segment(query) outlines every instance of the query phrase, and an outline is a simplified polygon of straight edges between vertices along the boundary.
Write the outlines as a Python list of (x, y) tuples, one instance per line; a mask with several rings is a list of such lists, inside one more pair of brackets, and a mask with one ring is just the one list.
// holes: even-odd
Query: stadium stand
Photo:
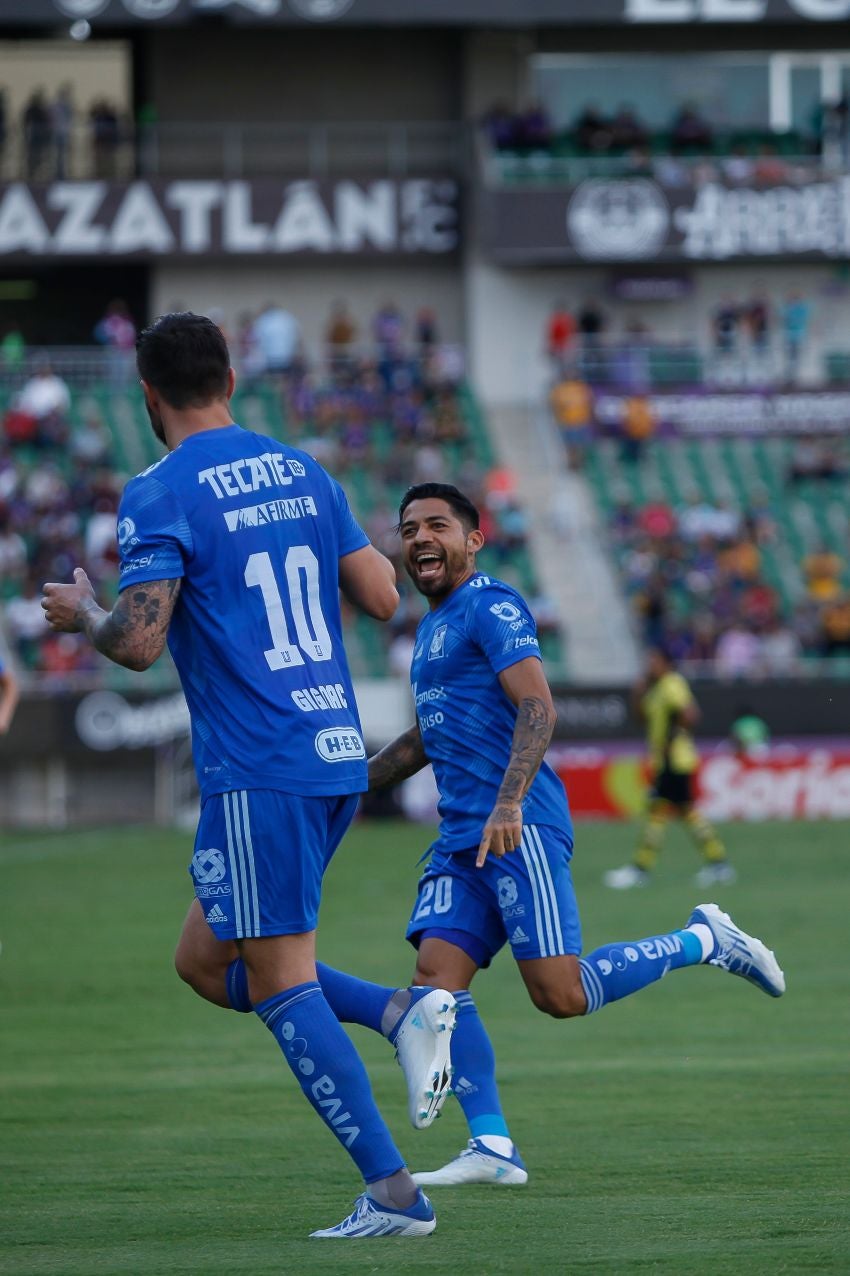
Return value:
[[(820, 657), (831, 657), (831, 672), (848, 674), (847, 644), (839, 639), (850, 575), (847, 558), (850, 483), (830, 444), (819, 444), (836, 462), (831, 472), (794, 474), (802, 444), (790, 438), (737, 438), (698, 440), (663, 439), (647, 442), (637, 463), (628, 459), (619, 439), (601, 438), (585, 454), (585, 473), (605, 516), (611, 546), (645, 642), (666, 642), (680, 658), (728, 675), (791, 674), (816, 665)], [(736, 644), (728, 635), (745, 635)]]
[[(383, 628), (352, 612), (346, 618), (349, 655), (356, 677), (407, 672), (405, 656), (421, 611), (421, 599), (405, 586), (394, 529), (399, 499), (410, 482), (434, 479), (457, 482), (479, 503), (488, 544), (480, 567), (512, 582), (532, 600), (540, 596), (526, 544), (527, 524), (509, 476), (498, 468), (483, 413), (469, 384), (444, 379), (438, 352), (427, 358), (400, 357), (380, 362), (350, 358), (324, 372), (301, 365), (286, 377), (248, 376), (234, 398), (234, 415), (243, 425), (316, 454), (344, 484), (358, 518), (378, 545), (396, 561), (404, 601), (390, 627)], [(49, 376), (65, 388), (63, 406), (38, 420), (18, 409), (31, 361), (5, 380), (0, 395), (3, 436), (0, 445), (0, 559), (6, 640), (22, 669), (60, 678), (94, 678), (111, 687), (125, 687), (135, 676), (100, 658), (75, 636), (47, 634), (38, 601), (43, 580), (69, 578), (74, 566), (85, 563), (102, 599), (111, 601), (117, 558), (114, 544), (116, 513), (123, 483), (162, 456), (137, 389), (109, 384), (99, 361), (83, 354), (75, 361), (67, 354), (62, 362), (69, 384), (43, 364), (36, 377)], [(561, 637), (541, 602), (539, 619), (544, 656), (561, 665)], [(163, 660), (155, 671), (161, 686), (172, 685), (173, 669)]]

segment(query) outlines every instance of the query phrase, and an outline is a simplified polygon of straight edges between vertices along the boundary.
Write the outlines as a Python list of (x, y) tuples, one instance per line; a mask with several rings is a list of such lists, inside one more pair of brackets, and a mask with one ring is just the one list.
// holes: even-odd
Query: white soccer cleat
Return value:
[(434, 1231), (436, 1227), (435, 1215), (429, 1199), (420, 1191), (418, 1199), (409, 1210), (394, 1210), (379, 1203), (365, 1193), (357, 1198), (354, 1211), (336, 1226), (311, 1233), (311, 1238), (332, 1239), (346, 1239), (375, 1238), (387, 1236), (424, 1236)]
[(611, 889), (626, 890), (645, 886), (649, 884), (650, 874), (634, 865), (630, 864), (606, 872), (603, 877), (604, 884)]
[(696, 884), (702, 888), (720, 884), (724, 885), (733, 884), (737, 879), (737, 873), (732, 865), (725, 861), (717, 863), (704, 865), (697, 873), (695, 877)]
[(747, 980), (772, 997), (780, 997), (785, 991), (785, 978), (772, 950), (767, 949), (763, 942), (741, 930), (726, 913), (715, 903), (697, 905), (685, 925), (703, 924), (708, 927), (715, 939), (715, 949), (707, 964), (716, 966)]
[(418, 1129), (428, 1128), (439, 1114), (450, 1092), (453, 1069), (450, 1059), (450, 1042), (457, 1015), (456, 1001), (449, 991), (441, 989), (426, 990), (413, 988), (414, 999), (401, 1021), (394, 1040), (397, 1059), (404, 1073), (408, 1089), (408, 1111), (411, 1124)]
[(468, 1184), (500, 1184), (506, 1186), (521, 1186), (528, 1182), (528, 1173), (515, 1147), (510, 1158), (502, 1156), (490, 1150), (478, 1139), (470, 1139), (466, 1148), (455, 1158), (437, 1171), (414, 1173), (412, 1177), (418, 1186), (454, 1186)]

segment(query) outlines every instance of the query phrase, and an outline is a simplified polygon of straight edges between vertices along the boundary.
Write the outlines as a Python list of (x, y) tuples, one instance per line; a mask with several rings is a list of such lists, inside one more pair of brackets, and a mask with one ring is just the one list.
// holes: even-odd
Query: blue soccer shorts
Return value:
[(570, 868), (572, 842), (561, 830), (549, 826), (525, 825), (520, 847), (500, 858), (490, 854), (481, 868), (475, 866), (477, 848), (453, 853), (435, 851), (419, 883), (416, 903), (406, 932), (407, 939), (418, 948), (424, 933), (447, 932), (441, 936), (465, 950), (479, 966), (486, 967), (507, 941), (517, 960), (581, 953), (581, 928)]
[(189, 872), (206, 919), (217, 938), (222, 940), (303, 933), (316, 929), (323, 875), (353, 818), (358, 803), (358, 795), (303, 797), (273, 790), (239, 790), (209, 796), (203, 803)]

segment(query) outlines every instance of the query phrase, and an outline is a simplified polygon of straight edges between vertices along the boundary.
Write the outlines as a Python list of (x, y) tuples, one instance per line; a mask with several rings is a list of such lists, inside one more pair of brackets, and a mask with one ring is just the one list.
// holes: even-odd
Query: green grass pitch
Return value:
[[(341, 1219), (360, 1188), (354, 1167), (308, 1107), (270, 1037), (257, 1021), (202, 1004), (172, 973), (171, 950), (190, 896), (188, 835), (147, 829), (3, 836), (0, 996), (0, 1271), (11, 1275), (212, 1276), (347, 1273), (456, 1274), (670, 1273), (676, 1276), (850, 1272), (850, 989), (847, 827), (839, 824), (733, 826), (726, 831), (741, 882), (720, 892), (720, 902), (776, 949), (788, 979), (788, 993), (778, 1003), (716, 969), (685, 970), (586, 1021), (555, 1023), (534, 1010), (507, 954), (474, 987), (495, 1044), (507, 1115), (532, 1176), (527, 1189), (434, 1189), (439, 1228), (431, 1238), (319, 1244), (306, 1234)], [(427, 831), (393, 823), (354, 828), (328, 874), (319, 952), (323, 959), (388, 983), (407, 983), (413, 962), (402, 937)], [(672, 831), (654, 887), (620, 895), (600, 886), (601, 873), (626, 859), (635, 831), (625, 826), (580, 826), (575, 872), (588, 949), (605, 940), (637, 938), (681, 924), (702, 894), (691, 883), (697, 859), (679, 830)], [(433, 1130), (417, 1134), (407, 1125), (402, 1078), (386, 1042), (353, 1028), (385, 1114), (412, 1168), (434, 1168), (462, 1148), (466, 1132), (453, 1099)]]

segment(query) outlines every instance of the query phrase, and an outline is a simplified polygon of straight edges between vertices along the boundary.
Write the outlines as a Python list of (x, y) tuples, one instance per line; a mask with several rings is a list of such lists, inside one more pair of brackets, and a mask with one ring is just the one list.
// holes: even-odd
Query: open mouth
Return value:
[(415, 563), (417, 572), (421, 579), (426, 580), (436, 576), (442, 567), (443, 563), (443, 559), (440, 555), (433, 553), (426, 552), (417, 556)]

